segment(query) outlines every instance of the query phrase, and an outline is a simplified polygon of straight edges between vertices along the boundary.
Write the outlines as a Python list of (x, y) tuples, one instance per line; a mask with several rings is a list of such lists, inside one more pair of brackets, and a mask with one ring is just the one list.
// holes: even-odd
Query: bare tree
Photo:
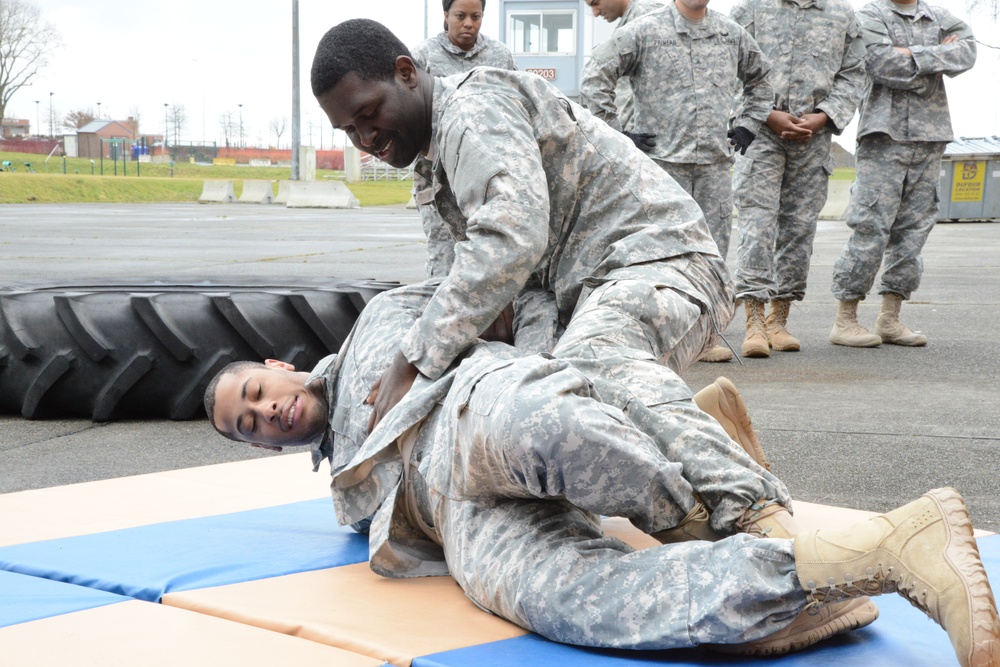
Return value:
[(140, 129), (141, 113), (139, 107), (130, 107), (128, 117), (129, 120), (127, 124), (134, 140), (138, 139), (140, 134)]
[(174, 145), (177, 145), (179, 141), (179, 134), (186, 124), (187, 118), (185, 107), (181, 104), (175, 103), (169, 107), (169, 118), (173, 128), (174, 136)]
[(95, 115), (93, 109), (79, 109), (77, 110), (72, 110), (65, 115), (62, 122), (63, 128), (67, 130), (78, 130), (86, 125), (95, 119)]
[(270, 130), (276, 137), (275, 147), (280, 148), (281, 137), (287, 129), (288, 118), (283, 116), (281, 117), (276, 116), (271, 119), (269, 125)]
[(238, 131), (237, 124), (234, 120), (234, 114), (230, 110), (220, 115), (219, 121), (220, 127), (223, 133), (225, 147), (229, 148), (232, 144), (232, 140), (237, 131)]
[(49, 53), (59, 45), (59, 36), (55, 28), (41, 19), (39, 8), (25, 0), (0, 0), (0, 121), (3, 120), (8, 102), (17, 91), (31, 82), (42, 67), (47, 65)]

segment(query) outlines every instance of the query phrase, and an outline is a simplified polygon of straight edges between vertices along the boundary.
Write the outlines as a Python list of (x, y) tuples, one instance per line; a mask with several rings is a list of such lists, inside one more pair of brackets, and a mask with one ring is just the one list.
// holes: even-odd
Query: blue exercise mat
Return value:
[(0, 571), (0, 627), (3, 627), (126, 601), (130, 598), (85, 587), (4, 571)]
[(0, 569), (65, 582), (158, 603), (164, 593), (223, 585), (361, 562), (368, 560), (368, 538), (336, 523), (330, 499), (319, 499), (250, 511), (157, 524), (95, 534), (16, 545), (0, 548)]

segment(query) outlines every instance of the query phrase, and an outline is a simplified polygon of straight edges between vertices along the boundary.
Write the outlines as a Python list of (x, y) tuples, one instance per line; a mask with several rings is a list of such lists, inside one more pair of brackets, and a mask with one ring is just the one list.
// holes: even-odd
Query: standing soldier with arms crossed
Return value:
[[(840, 134), (852, 119), (864, 89), (864, 48), (852, 8), (847, 0), (739, 0), (730, 16), (753, 36), (772, 66), (768, 79), (775, 92), (774, 107), (747, 155), (735, 157), (734, 197), (738, 212), (738, 250), (735, 276), (737, 301), (743, 300), (747, 316), (746, 334), (742, 349), (744, 357), (769, 357), (771, 347), (779, 351), (798, 351), (801, 343), (785, 328), (791, 303), (804, 297), (817, 220), (827, 198), (828, 178), (832, 172), (831, 135)], [(769, 300), (773, 306), (765, 321), (764, 306)]]
[[(920, 252), (937, 219), (940, 160), (947, 143), (953, 136), (943, 75), (955, 76), (973, 67), (977, 55), (974, 37), (969, 26), (943, 9), (919, 0), (874, 0), (857, 13), (866, 52), (866, 66), (870, 87), (862, 103), (857, 154), (857, 178), (846, 217), (852, 234), (834, 266), (832, 292), (839, 302), (839, 311), (829, 338), (834, 344), (856, 347), (873, 347), (886, 343), (908, 346), (925, 346), (928, 339), (899, 322), (900, 305), (918, 288), (923, 266)], [(882, 295), (882, 308), (873, 334), (857, 323), (857, 305), (872, 288), (880, 263), (884, 266), (877, 292)]]

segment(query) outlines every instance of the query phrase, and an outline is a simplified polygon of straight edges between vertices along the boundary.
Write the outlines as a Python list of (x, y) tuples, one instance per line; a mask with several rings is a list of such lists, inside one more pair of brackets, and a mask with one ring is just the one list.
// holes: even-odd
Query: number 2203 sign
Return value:
[(526, 68), (525, 71), (535, 74), (544, 79), (551, 81), (556, 79), (557, 75), (557, 70), (554, 68)]

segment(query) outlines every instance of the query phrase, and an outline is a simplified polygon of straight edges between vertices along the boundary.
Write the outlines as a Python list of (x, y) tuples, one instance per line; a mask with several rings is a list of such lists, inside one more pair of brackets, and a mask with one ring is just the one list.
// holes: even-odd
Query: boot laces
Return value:
[(810, 582), (808, 587), (811, 600), (807, 608), (815, 606), (816, 608), (854, 598), (865, 596), (873, 596), (898, 592), (913, 606), (922, 611), (933, 620), (928, 601), (929, 592), (916, 577), (897, 576), (894, 565), (886, 567), (880, 562), (877, 567), (866, 567), (865, 576), (857, 582), (851, 573), (844, 573), (844, 582), (838, 584), (832, 576), (828, 581), (828, 586), (816, 586), (816, 582)]
[(751, 504), (748, 510), (737, 520), (736, 525), (738, 531), (762, 537), (767, 537), (772, 530), (772, 526), (760, 526), (759, 520), (771, 514), (772, 512), (765, 513), (764, 510), (778, 502), (775, 498), (770, 500), (761, 500)]

